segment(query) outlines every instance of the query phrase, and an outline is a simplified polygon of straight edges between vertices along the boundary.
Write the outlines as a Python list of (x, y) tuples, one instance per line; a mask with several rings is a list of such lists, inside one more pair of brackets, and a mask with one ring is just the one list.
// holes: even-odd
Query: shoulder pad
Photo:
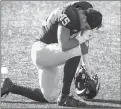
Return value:
[(80, 29), (80, 22), (78, 13), (76, 9), (71, 6), (67, 6), (69, 7), (65, 7), (61, 8), (58, 18), (58, 20), (59, 24), (60, 24), (67, 28), (71, 30), (75, 29), (79, 30), (77, 29)]

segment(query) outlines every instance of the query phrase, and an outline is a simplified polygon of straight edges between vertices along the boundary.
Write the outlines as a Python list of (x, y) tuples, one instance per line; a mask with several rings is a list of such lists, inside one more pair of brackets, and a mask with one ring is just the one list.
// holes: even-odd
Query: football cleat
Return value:
[(72, 96), (64, 96), (66, 97), (62, 97), (58, 100), (57, 104), (61, 106), (75, 107), (86, 106), (87, 104), (83, 101), (78, 100), (76, 99)]
[(11, 92), (13, 84), (11, 80), (9, 79), (11, 78), (6, 78), (3, 84), (3, 87), (1, 89), (1, 96), (2, 98), (5, 94), (6, 95), (5, 98), (9, 93), (10, 92)]
[(85, 70), (85, 69), (82, 65), (81, 67), (78, 71), (75, 77), (75, 87), (77, 95), (84, 99), (92, 99), (98, 94), (100, 87), (100, 85), (97, 74), (92, 75), (92, 77), (91, 79)]

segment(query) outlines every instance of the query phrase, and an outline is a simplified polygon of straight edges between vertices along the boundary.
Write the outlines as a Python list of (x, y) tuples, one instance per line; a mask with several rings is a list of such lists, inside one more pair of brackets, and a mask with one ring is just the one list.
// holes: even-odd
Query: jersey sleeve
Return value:
[(66, 8), (63, 8), (60, 12), (60, 13), (58, 17), (58, 23), (67, 28), (71, 30), (75, 30), (74, 29), (78, 30), (79, 29), (79, 25), (80, 25), (78, 13), (76, 9), (70, 6)]

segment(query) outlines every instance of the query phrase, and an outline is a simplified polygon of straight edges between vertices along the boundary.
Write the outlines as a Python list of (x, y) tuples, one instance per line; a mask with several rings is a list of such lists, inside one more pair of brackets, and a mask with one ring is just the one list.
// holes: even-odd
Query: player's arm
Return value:
[(89, 60), (88, 56), (89, 58), (88, 54), (84, 54), (86, 55), (82, 55), (81, 59), (82, 63), (82, 65), (86, 67), (87, 66), (89, 65)]
[[(89, 37), (90, 31), (86, 32), (87, 33), (83, 35), (79, 32), (78, 36), (75, 37), (77, 38), (72, 38), (73, 34), (71, 37), (70, 35), (70, 31), (78, 28), (75, 28), (80, 25), (81, 22), (79, 20), (78, 22), (77, 16), (78, 18), (77, 14), (72, 13), (74, 10), (71, 8), (66, 8), (66, 10), (60, 14), (58, 16), (58, 30), (57, 32), (58, 42), (61, 47), (63, 51), (66, 51), (73, 48), (78, 46), (80, 44), (86, 41), (87, 40), (89, 40)], [(86, 16), (84, 20), (81, 21), (84, 21), (86, 20)], [(77, 17), (74, 17), (75, 16)], [(83, 22), (84, 23), (86, 22)]]
[(94, 68), (91, 64), (90, 66), (89, 57), (89, 53), (88, 55), (89, 47), (89, 41), (85, 41), (87, 42), (83, 43), (80, 45), (81, 49), (81, 54), (82, 52), (80, 63), (82, 65), (86, 68), (85, 69), (90, 76), (91, 78), (91, 74), (95, 72), (94, 69)]
[(89, 38), (91, 32), (93, 31), (90, 30), (86, 31), (86, 33), (82, 35), (81, 32), (80, 32), (75, 35), (75, 34), (71, 36), (70, 35), (70, 29), (60, 24), (58, 26), (57, 36), (58, 38), (58, 42), (61, 47), (63, 51), (66, 51), (75, 47), (79, 46), (79, 44), (81, 44), (88, 40), (90, 40), (90, 36)]
[(87, 30), (89, 31), (85, 34), (81, 36), (80, 34), (82, 33), (77, 34), (79, 35), (75, 37), (77, 38), (70, 38), (73, 37), (73, 36), (74, 35), (70, 36), (70, 30), (67, 28), (61, 25), (58, 25), (58, 29), (57, 33), (58, 41), (59, 45), (61, 46), (63, 51), (66, 51), (73, 48), (78, 46), (78, 45), (83, 43), (86, 42), (86, 41), (92, 39), (89, 37), (91, 30)]
[(95, 70), (94, 66), (90, 65), (89, 60), (89, 54), (87, 53), (81, 56), (81, 63), (85, 68), (85, 69), (90, 77), (91, 79), (94, 73), (95, 75)]
[(82, 55), (81, 58), (81, 63), (84, 67), (85, 63), (86, 65), (89, 64), (88, 56), (89, 46), (89, 41), (87, 41), (81, 44), (80, 45)]
[(58, 29), (57, 34), (58, 38), (58, 42), (62, 49), (62, 51), (66, 51), (78, 46), (79, 46), (79, 41), (76, 39), (75, 38), (71, 39), (70, 38), (70, 30), (67, 28), (61, 25), (58, 25)]

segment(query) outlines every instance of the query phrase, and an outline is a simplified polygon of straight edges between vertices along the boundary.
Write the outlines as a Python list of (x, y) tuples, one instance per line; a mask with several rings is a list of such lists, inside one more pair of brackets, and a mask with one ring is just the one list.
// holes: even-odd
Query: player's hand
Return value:
[(92, 79), (95, 74), (95, 70), (94, 66), (90, 65), (85, 65), (85, 69), (86, 71), (90, 77)]
[(89, 40), (93, 39), (94, 38), (93, 31), (92, 30), (88, 30), (86, 31), (82, 32), (84, 33), (79, 32), (76, 37), (76, 38), (79, 42), (80, 44)]
[(83, 37), (87, 40), (90, 40), (94, 38), (94, 31), (92, 30), (85, 30), (87, 31), (82, 31), (84, 32), (79, 35)]

